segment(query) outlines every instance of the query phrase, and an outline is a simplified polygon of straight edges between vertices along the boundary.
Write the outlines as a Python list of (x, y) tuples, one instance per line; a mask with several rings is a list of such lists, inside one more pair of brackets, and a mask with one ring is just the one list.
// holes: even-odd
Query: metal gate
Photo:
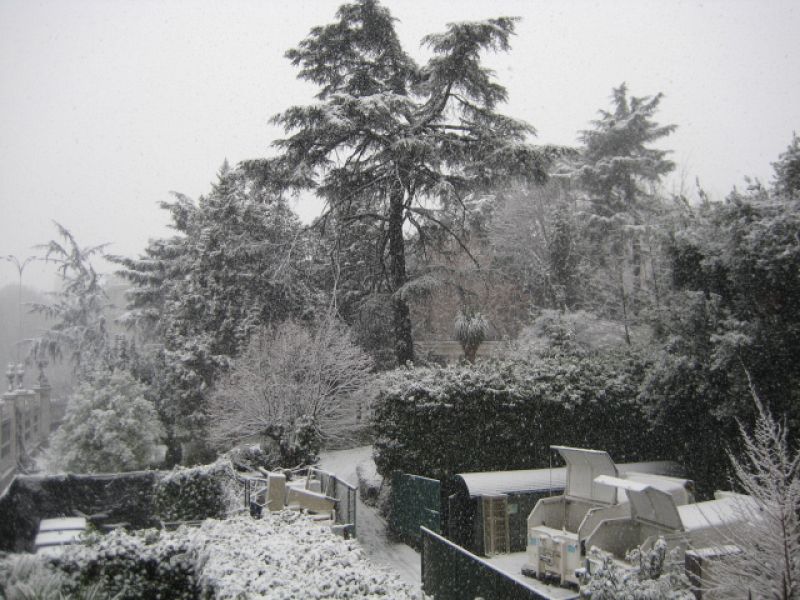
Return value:
[(392, 497), (390, 521), (390, 529), (403, 539), (417, 543), (420, 539), (420, 527), (424, 526), (428, 529), (437, 533), (441, 531), (441, 516), (440, 512), (441, 496), (441, 486), (438, 480), (420, 476), (400, 473), (395, 473), (392, 479)]

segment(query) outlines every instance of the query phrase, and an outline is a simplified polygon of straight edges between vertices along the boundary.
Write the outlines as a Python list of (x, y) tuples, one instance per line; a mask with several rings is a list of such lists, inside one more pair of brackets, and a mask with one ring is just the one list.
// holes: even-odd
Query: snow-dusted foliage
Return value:
[(401, 600), (418, 597), (397, 576), (369, 563), (358, 541), (338, 538), (325, 526), (316, 525), (305, 517), (289, 510), (254, 521), (246, 517), (223, 521), (206, 521), (198, 530), (187, 530), (182, 534), (202, 565), (199, 578), (204, 588), (214, 588), (216, 598), (255, 598), (275, 599), (294, 598), (389, 598)]
[(800, 196), (800, 139), (795, 132), (790, 143), (785, 152), (780, 155), (778, 160), (773, 165), (775, 173), (774, 186), (777, 193), (789, 196)]
[(722, 531), (727, 543), (738, 547), (739, 552), (730, 553), (712, 572), (712, 578), (702, 584), (719, 597), (750, 591), (752, 597), (786, 600), (800, 596), (800, 450), (790, 448), (786, 426), (775, 419), (754, 393), (758, 416), (752, 434), (740, 425), (744, 448), (741, 458), (731, 454), (736, 483), (753, 501), (739, 501), (735, 508), (742, 518), (742, 525), (734, 529)]
[(532, 361), (542, 356), (564, 354), (587, 354), (619, 348), (625, 343), (623, 327), (620, 323), (599, 318), (594, 314), (583, 311), (565, 312), (553, 310), (543, 310), (530, 326), (523, 328), (509, 353), (514, 358)]
[(43, 260), (55, 263), (61, 282), (61, 289), (53, 294), (53, 301), (47, 304), (33, 303), (31, 310), (45, 315), (52, 323), (49, 329), (40, 336), (34, 339), (33, 354), (42, 359), (46, 356), (57, 360), (67, 354), (75, 372), (80, 378), (93, 368), (96, 361), (102, 358), (108, 344), (108, 336), (104, 314), (108, 301), (99, 278), (91, 262), (91, 258), (103, 252), (104, 245), (89, 247), (80, 247), (71, 232), (60, 224), (55, 223), (62, 241), (51, 240), (48, 244), (39, 247), (46, 251)]
[(223, 518), (233, 514), (242, 507), (242, 494), (241, 485), (236, 481), (234, 469), (229, 460), (222, 458), (213, 463), (189, 468), (177, 467), (157, 480), (154, 489), (154, 509), (157, 516), (164, 521), (175, 521), (198, 520), (209, 518)]
[[(281, 151), (277, 158), (251, 163), (253, 171), (263, 174), (273, 185), (286, 190), (313, 189), (328, 202), (328, 212), (339, 226), (365, 220), (377, 251), (368, 259), (379, 266), (391, 292), (398, 292), (408, 281), (406, 227), (417, 232), (415, 243), (433, 245), (448, 238), (466, 249), (464, 224), (469, 220), (473, 196), (482, 196), (510, 176), (543, 180), (554, 149), (539, 149), (526, 142), (535, 131), (527, 124), (497, 113), (495, 108), (506, 100), (507, 92), (482, 64), (481, 55), (489, 51), (507, 51), (516, 19), (504, 17), (478, 22), (450, 23), (444, 33), (426, 36), (423, 41), (433, 54), (425, 66), (418, 66), (402, 48), (390, 11), (374, 0), (363, 0), (339, 7), (334, 23), (317, 27), (287, 55), (300, 69), (299, 76), (319, 86), (318, 103), (288, 108), (273, 119), (287, 131), (287, 137), (275, 143)], [(392, 295), (395, 350), (399, 365), (414, 359), (408, 304), (401, 294)]]
[(673, 289), (666, 299), (658, 325), (663, 341), (653, 354), (653, 362), (642, 393), (662, 433), (658, 441), (679, 462), (687, 466), (704, 494), (728, 486), (729, 462), (720, 438), (735, 448), (740, 442), (735, 418), (753, 424), (758, 413), (749, 398), (750, 387), (744, 366), (760, 394), (769, 400), (772, 411), (787, 418), (790, 439), (796, 442), (800, 429), (800, 281), (800, 201), (757, 186), (746, 192), (732, 192), (725, 203), (706, 203), (693, 209), (693, 213), (671, 239), (670, 250)]
[(651, 190), (646, 186), (656, 183), (675, 168), (674, 163), (666, 158), (670, 152), (649, 146), (675, 131), (677, 125), (659, 125), (653, 119), (663, 97), (660, 93), (652, 97), (642, 97), (628, 96), (627, 86), (623, 83), (612, 91), (613, 110), (600, 110), (600, 118), (592, 122), (593, 128), (582, 132), (581, 138), (585, 145), (577, 162), (573, 174), (590, 195), (597, 218), (611, 220), (618, 214), (629, 214), (634, 221), (638, 220), (642, 202)]
[(574, 194), (567, 193), (566, 188), (555, 181), (543, 186), (520, 186), (503, 195), (488, 225), (488, 241), (492, 255), (492, 267), (513, 285), (517, 286), (525, 296), (519, 300), (527, 306), (574, 309), (581, 301), (591, 303), (595, 298), (584, 298), (587, 262), (586, 241), (579, 230)]
[(38, 556), (26, 554), (12, 554), (0, 559), (0, 598), (7, 600), (63, 600), (67, 598), (74, 600), (100, 600), (105, 597), (101, 586), (97, 584), (82, 586), (78, 590), (73, 584), (71, 577), (62, 571), (54, 569)]
[[(285, 201), (269, 194), (238, 171), (224, 164), (211, 193), (195, 201), (177, 193), (175, 202), (162, 204), (170, 213), (177, 235), (171, 238), (152, 241), (140, 259), (117, 258), (126, 269), (119, 274), (133, 283), (126, 321), (149, 333), (162, 348), (152, 359), (151, 385), (156, 391), (159, 412), (166, 426), (170, 456), (178, 458), (181, 446), (202, 446), (206, 441), (208, 391), (233, 358), (246, 347), (251, 334), (260, 326), (305, 315), (312, 296), (303, 264), (308, 254), (299, 221)], [(206, 459), (202, 452), (197, 458)]]
[(378, 500), (380, 493), (383, 488), (383, 479), (378, 473), (374, 460), (372, 458), (359, 462), (356, 468), (356, 473), (358, 484), (359, 497), (364, 504), (371, 506), (377, 505)]
[(222, 378), (211, 395), (211, 435), (217, 444), (227, 449), (238, 443), (259, 438), (276, 450), (280, 464), (289, 468), (301, 463), (313, 462), (323, 442), (342, 438), (352, 434), (356, 426), (359, 403), (364, 401), (363, 391), (369, 379), (372, 363), (368, 355), (352, 342), (347, 327), (330, 317), (315, 327), (289, 321), (270, 329), (262, 329), (254, 336), (247, 349), (234, 363), (233, 369)]
[[(694, 600), (695, 596), (690, 590), (689, 582), (683, 572), (683, 565), (676, 555), (667, 552), (667, 543), (660, 537), (650, 549), (635, 549), (626, 555), (626, 560), (633, 565), (633, 569), (626, 569), (618, 565), (607, 555), (602, 557), (602, 565), (581, 588), (581, 597), (590, 600)], [(596, 549), (592, 548), (589, 554), (596, 554)]]
[(478, 349), (487, 336), (489, 328), (488, 324), (484, 316), (479, 311), (463, 310), (457, 314), (454, 323), (454, 331), (455, 337), (461, 344), (466, 360), (471, 363), (474, 362)]
[(377, 399), (374, 404), (375, 460), (379, 471), (385, 478), (395, 470), (441, 479), (460, 472), (546, 467), (549, 463), (551, 443), (605, 449), (618, 461), (652, 459), (656, 450), (650, 446), (649, 426), (636, 400), (644, 366), (634, 354), (581, 355), (566, 354), (544, 356), (535, 361), (481, 362), (467, 366), (401, 368), (385, 375), (377, 383)]
[[(100, 586), (101, 597), (123, 600), (144, 598), (241, 599), (285, 600), (290, 598), (341, 599), (379, 599), (408, 600), (421, 597), (389, 572), (368, 562), (358, 542), (337, 537), (328, 529), (295, 512), (285, 511), (267, 515), (258, 521), (245, 516), (226, 520), (207, 520), (196, 528), (182, 527), (173, 532), (146, 530), (130, 534), (118, 529), (106, 535), (90, 534), (83, 545), (66, 548), (63, 556), (50, 559), (32, 558), (40, 564), (26, 569), (40, 577), (50, 575), (62, 586), (54, 592), (80, 598), (89, 586)], [(0, 590), (5, 589), (8, 579), (3, 579), (8, 561), (0, 564)], [(13, 581), (18, 585), (26, 582), (19, 577)]]
[(97, 370), (90, 379), (81, 384), (69, 398), (65, 417), (61, 426), (53, 436), (49, 456), (49, 470), (87, 473), (131, 471), (148, 467), (155, 458), (156, 445), (160, 443), (163, 431), (154, 406), (144, 396), (144, 389), (128, 372), (120, 370)]
[[(585, 193), (586, 206), (583, 211), (588, 247), (585, 256), (591, 266), (586, 272), (595, 296), (602, 297), (606, 304), (605, 315), (624, 322), (627, 337), (630, 324), (635, 324), (642, 308), (661, 302), (658, 261), (660, 253), (659, 240), (652, 230), (659, 213), (666, 211), (655, 192), (656, 186), (676, 165), (666, 158), (670, 152), (653, 146), (676, 129), (676, 125), (660, 125), (654, 119), (663, 95), (639, 97), (629, 95), (625, 83), (612, 91), (612, 110), (600, 110), (600, 118), (592, 122), (593, 127), (581, 133), (583, 147), (578, 157), (567, 171)], [(595, 300), (593, 306), (602, 305)]]

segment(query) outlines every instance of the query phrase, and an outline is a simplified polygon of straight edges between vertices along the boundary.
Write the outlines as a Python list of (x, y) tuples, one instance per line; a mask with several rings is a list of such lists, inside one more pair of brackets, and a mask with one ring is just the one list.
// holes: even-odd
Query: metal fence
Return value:
[(543, 595), (515, 580), (492, 565), (423, 526), (421, 533), (422, 588), (425, 593), (434, 596), (438, 600), (460, 600), (480, 597), (484, 600), (549, 600), (547, 596)]
[(403, 539), (416, 544), (420, 541), (420, 526), (436, 532), (441, 532), (441, 521), (440, 504), (441, 486), (440, 481), (420, 476), (400, 473), (394, 473), (392, 480), (392, 502), (390, 520), (390, 527), (394, 533)]
[[(340, 479), (333, 474), (316, 468), (312, 467), (291, 473), (294, 478), (303, 477), (308, 479), (307, 486), (312, 482), (319, 481), (319, 491), (336, 501), (334, 520), (335, 525), (341, 526), (346, 535), (355, 537), (356, 525), (356, 487)], [(253, 516), (257, 516), (264, 507), (266, 501), (268, 486), (268, 478), (262, 475), (248, 474), (237, 474), (236, 480), (242, 485), (244, 509), (249, 509)]]
[(316, 479), (320, 481), (321, 491), (327, 496), (336, 500), (335, 524), (340, 525), (352, 525), (350, 534), (355, 536), (356, 513), (356, 498), (357, 491), (356, 487), (340, 479), (333, 474), (316, 468), (309, 468), (307, 476), (312, 480)]

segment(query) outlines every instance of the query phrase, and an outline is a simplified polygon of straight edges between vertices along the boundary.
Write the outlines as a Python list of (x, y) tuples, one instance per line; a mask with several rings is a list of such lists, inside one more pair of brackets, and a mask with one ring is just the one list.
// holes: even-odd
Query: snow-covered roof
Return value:
[(749, 496), (735, 494), (718, 499), (678, 507), (679, 514), (684, 527), (687, 531), (696, 531), (711, 528), (716, 528), (733, 525), (740, 522), (757, 518), (758, 511), (755, 501)]
[[(566, 485), (567, 471), (565, 467), (538, 469), (498, 471), (463, 473), (455, 475), (465, 483), (470, 497), (501, 494), (530, 492), (535, 493), (551, 492), (555, 494), (562, 493)], [(683, 469), (675, 463), (667, 461), (628, 463), (616, 465), (620, 473), (634, 472), (678, 476), (683, 474)]]
[(566, 481), (566, 468), (560, 468), (482, 472), (458, 474), (456, 477), (463, 480), (471, 497), (508, 493), (531, 492), (546, 492), (561, 493), (564, 489)]
[(73, 530), (86, 530), (87, 522), (84, 517), (63, 517), (61, 518), (44, 519), (40, 521), (39, 532)]

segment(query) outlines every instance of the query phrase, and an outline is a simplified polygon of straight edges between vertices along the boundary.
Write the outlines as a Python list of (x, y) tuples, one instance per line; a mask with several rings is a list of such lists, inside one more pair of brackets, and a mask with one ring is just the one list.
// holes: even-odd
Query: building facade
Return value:
[(47, 440), (51, 429), (52, 420), (51, 401), (51, 389), (45, 378), (41, 375), (37, 385), (29, 389), (23, 388), (24, 366), (10, 364), (6, 373), (9, 388), (0, 398), (0, 494), (4, 493), (13, 480), (20, 463)]

